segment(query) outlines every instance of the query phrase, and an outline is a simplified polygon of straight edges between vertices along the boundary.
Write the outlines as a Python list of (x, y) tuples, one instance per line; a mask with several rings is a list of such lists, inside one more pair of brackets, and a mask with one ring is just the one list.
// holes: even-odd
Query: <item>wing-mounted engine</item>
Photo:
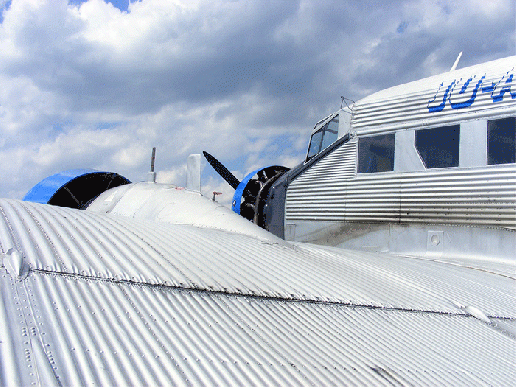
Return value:
[(233, 198), (232, 207), (233, 211), (263, 228), (265, 228), (265, 214), (264, 210), (267, 202), (269, 191), (273, 183), (282, 175), (290, 169), (282, 166), (271, 166), (262, 168), (248, 174), (244, 180), (239, 185), (236, 190)]
[(79, 209), (84, 209), (97, 197), (103, 192), (111, 188), (131, 183), (128, 179), (116, 173), (98, 171), (91, 169), (76, 169), (62, 172), (55, 174), (44, 179), (32, 188), (23, 199), (25, 201), (47, 204), (63, 207), (67, 207)]
[(250, 173), (241, 182), (217, 160), (207, 152), (203, 152), (206, 159), (219, 175), (225, 179), (235, 190), (232, 205), (233, 211), (279, 237), (284, 239), (284, 221), (286, 197), (286, 191), (289, 184), (297, 177), (350, 139), (351, 135), (351, 108), (348, 107), (330, 115), (316, 123), (309, 142), (307, 155), (304, 162), (291, 169), (275, 165), (261, 168)]
[(206, 159), (219, 175), (235, 189), (235, 192), (232, 203), (232, 209), (233, 211), (263, 228), (266, 228), (265, 209), (267, 204), (267, 200), (270, 188), (277, 179), (290, 169), (286, 167), (274, 165), (258, 169), (248, 174), (241, 182), (225, 167), (220, 162), (207, 152), (203, 152)]

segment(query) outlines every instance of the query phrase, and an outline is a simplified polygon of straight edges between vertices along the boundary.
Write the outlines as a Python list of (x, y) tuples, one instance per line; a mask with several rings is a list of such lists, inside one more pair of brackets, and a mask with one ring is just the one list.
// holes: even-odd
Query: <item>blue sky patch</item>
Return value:
[(398, 25), (397, 29), (397, 33), (403, 33), (405, 31), (408, 26), (408, 22), (402, 22)]
[[(121, 11), (123, 12), (127, 12), (128, 11), (129, 3), (132, 2), (136, 2), (133, 0), (103, 0), (107, 3), (110, 3), (115, 7)], [(69, 3), (75, 5), (79, 5), (83, 3), (87, 2), (87, 0), (69, 0)]]

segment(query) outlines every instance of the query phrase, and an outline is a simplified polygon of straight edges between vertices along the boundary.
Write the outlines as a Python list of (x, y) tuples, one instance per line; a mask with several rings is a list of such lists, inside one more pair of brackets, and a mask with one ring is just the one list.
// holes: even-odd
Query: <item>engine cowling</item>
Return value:
[(282, 175), (290, 169), (282, 166), (275, 165), (259, 169), (252, 172), (247, 175), (238, 186), (233, 197), (232, 207), (233, 211), (263, 228), (265, 228), (265, 220), (264, 207), (266, 204), (269, 191), (273, 183)]
[(266, 228), (266, 220), (265, 209), (270, 188), (277, 179), (289, 170), (289, 168), (275, 165), (258, 169), (248, 174), (241, 182), (225, 167), (215, 158), (205, 151), (203, 153), (206, 159), (218, 174), (236, 190), (232, 202), (232, 209), (233, 211), (263, 228)]

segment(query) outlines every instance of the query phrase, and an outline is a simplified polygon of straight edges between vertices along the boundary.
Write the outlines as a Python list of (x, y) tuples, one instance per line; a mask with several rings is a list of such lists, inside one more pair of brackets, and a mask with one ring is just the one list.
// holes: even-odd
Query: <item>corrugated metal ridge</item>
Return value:
[[(505, 85), (504, 80), (508, 72), (514, 72), (516, 65), (516, 57), (510, 57), (488, 63), (434, 76), (417, 81), (383, 90), (367, 97), (355, 103), (353, 109), (352, 126), (359, 135), (371, 134), (400, 129), (440, 126), (463, 120), (470, 120), (488, 117), (500, 117), (514, 114), (516, 110), (516, 101), (507, 91), (501, 100), (494, 100), (490, 92), (485, 92), (481, 89), (472, 98), (470, 89), (462, 96), (454, 92), (454, 103), (460, 103), (473, 98), (473, 102), (468, 106), (462, 107), (458, 105), (451, 107), (449, 98), (446, 99), (442, 109), (430, 112), (429, 107), (431, 102), (437, 98), (439, 102), (443, 97), (438, 90), (444, 90), (448, 84), (454, 81), (463, 82), (471, 76), (476, 76), (474, 83), (485, 75), (481, 87), (489, 87), (500, 82)], [(516, 89), (514, 80), (511, 84), (513, 95)]]
[[(298, 186), (306, 182), (311, 183), (313, 180), (313, 176), (323, 171), (325, 172), (323, 179), (327, 178), (331, 181), (335, 180), (334, 175), (338, 175), (339, 179), (341, 177), (347, 178), (355, 175), (356, 153), (357, 141), (356, 139), (352, 139), (340, 146), (326, 157), (317, 162), (317, 164), (306, 170), (301, 174), (290, 184), (288, 193), (290, 190), (290, 186)], [(322, 178), (319, 176), (318, 181)], [(327, 177), (331, 174), (331, 178)]]
[[(335, 300), (324, 300), (318, 299), (302, 298), (294, 294), (288, 295), (261, 295), (254, 292), (235, 292), (193, 287), (177, 286), (137, 281), (135, 280), (119, 280), (100, 277), (36, 269), (30, 269), (28, 274), (52, 276), (81, 281), (90, 281), (122, 285), (141, 287), (146, 287), (157, 290), (175, 290), (181, 292), (191, 292), (213, 296), (222, 295), (226, 297), (233, 297), (258, 300), (263, 300), (302, 304), (312, 304), (361, 309), (379, 310), (387, 312), (395, 312), (418, 313), (448, 316), (454, 316), (473, 317), (468, 313), (457, 309), (454, 311), (448, 311), (428, 310), (416, 308), (388, 306), (380, 305), (364, 304)], [(487, 315), (488, 318), (495, 320), (508, 321), (512, 321), (516, 322), (516, 317), (502, 316), (497, 314), (495, 315)], [(516, 279), (516, 278), (509, 275), (502, 275), (507, 278)], [(497, 272), (490, 273), (496, 275), (501, 275)]]
[[(164, 291), (142, 286), (121, 286), (104, 282), (77, 281), (55, 276), (35, 275), (23, 281), (12, 281), (0, 270), (0, 302), (0, 313), (5, 310), (13, 318), (0, 325), (0, 335), (6, 326), (10, 335), (5, 337), (17, 344), (11, 352), (2, 351), (2, 367), (0, 371), (0, 384), (5, 385), (182, 385), (282, 385), (462, 385), (466, 386), (480, 384), (509, 385), (514, 379), (514, 340), (478, 319), (459, 316), (397, 312), (378, 309), (344, 308), (312, 303), (281, 302), (176, 290)], [(26, 312), (23, 319), (18, 318), (19, 309)], [(497, 320), (497, 326), (512, 324)], [(1, 304), (6, 299), (13, 300), (8, 304)]]
[(516, 168), (515, 164), (485, 166), (481, 168), (451, 168), (409, 172), (389, 172), (370, 174), (354, 174), (356, 155), (356, 141), (351, 141), (336, 150), (328, 159), (333, 155), (331, 168), (324, 160), (299, 176), (289, 187), (286, 194), (285, 220), (290, 221), (304, 220), (331, 221), (403, 222), (443, 224), (475, 226), (501, 227), (511, 230), (516, 229)]
[[(382, 96), (385, 95), (381, 100), (379, 94), (373, 95), (377, 98), (371, 98), (367, 97), (359, 101), (353, 111), (358, 114), (371, 108), (370, 117), (378, 116), (382, 116), (387, 112), (391, 112), (395, 110), (400, 113), (411, 113), (419, 110), (420, 106), (413, 104), (417, 101), (421, 102), (422, 95), (423, 96), (436, 94), (439, 83), (435, 83), (432, 78), (416, 82), (421, 89), (413, 92), (407, 91), (406, 88), (402, 88), (403, 93), (395, 94), (399, 89), (388, 89), (394, 94), (382, 93)], [(498, 82), (505, 72), (503, 72), (483, 80), (484, 85)], [(474, 105), (478, 100), (489, 100), (491, 94), (483, 93), (479, 93), (475, 99)], [(506, 104), (510, 103), (511, 98), (501, 100), (496, 103)], [(451, 76), (448, 81), (458, 80), (458, 76)], [(427, 106), (428, 100), (423, 107), (427, 110)]]
[(516, 56), (511, 56), (467, 67), (444, 73), (438, 74), (404, 84), (391, 87), (372, 94), (358, 101), (363, 102), (371, 103), (375, 101), (382, 100), (387, 96), (398, 95), (409, 95), (418, 94), (423, 86), (423, 89), (431, 90), (435, 91), (441, 82), (451, 82), (453, 80), (480, 74), (481, 77), (485, 72), (490, 77), (495, 77), (499, 74), (503, 74), (516, 68)]
[(20, 253), (25, 264), (33, 271), (61, 273), (108, 280), (248, 295), (261, 297), (332, 302), (455, 313), (456, 309), (450, 299), (465, 305), (476, 305), (489, 315), (516, 317), (516, 295), (512, 294), (513, 282), (486, 274), (476, 281), (466, 280), (470, 272), (464, 268), (448, 268), (443, 276), (441, 264), (418, 262), (416, 268), (410, 259), (347, 251), (330, 252), (305, 245), (276, 245), (243, 235), (178, 225), (141, 222), (119, 216), (92, 214), (82, 211), (11, 200), (0, 200), (0, 239), (5, 265), (12, 259), (7, 252), (12, 249)]
[[(427, 193), (423, 188), (433, 188), (451, 193), (461, 189), (460, 185), (472, 190), (489, 190), (494, 188), (514, 194), (516, 186), (516, 166), (508, 164), (507, 168), (491, 168), (465, 169), (429, 170), (420, 172), (400, 173), (359, 174), (353, 179), (326, 179), (326, 175), (317, 177), (315, 182), (305, 180), (303, 175), (290, 185), (289, 194), (294, 192), (299, 188), (311, 187), (313, 184), (318, 185), (320, 190), (327, 190), (332, 187), (337, 188), (351, 187), (356, 186), (365, 189), (381, 184), (385, 188), (403, 186), (403, 193), (411, 194), (411, 190)], [(314, 169), (311, 174), (312, 178), (322, 171)], [(454, 182), (454, 186), (449, 185)], [(304, 194), (309, 197), (308, 193)]]
[[(418, 106), (409, 110), (403, 109), (395, 110), (396, 106), (389, 106), (385, 108), (386, 114), (382, 114), (380, 109), (375, 112), (375, 114), (371, 114), (373, 107), (367, 106), (363, 106), (361, 111), (357, 109), (354, 115), (353, 128), (360, 134), (366, 134), (373, 131), (374, 127), (376, 132), (381, 128), (403, 129), (419, 127), (430, 127), (440, 125), (445, 125), (451, 122), (457, 122), (463, 120), (470, 120), (479, 119), (485, 117), (498, 117), (514, 115), (516, 103), (512, 100), (505, 100), (494, 105), (491, 101), (481, 100), (473, 107), (459, 111), (455, 111), (448, 113), (429, 115), (427, 107), (421, 105), (421, 100), (430, 97), (422, 95), (417, 101), (405, 101), (405, 104), (414, 103)], [(387, 104), (391, 101), (384, 101)]]

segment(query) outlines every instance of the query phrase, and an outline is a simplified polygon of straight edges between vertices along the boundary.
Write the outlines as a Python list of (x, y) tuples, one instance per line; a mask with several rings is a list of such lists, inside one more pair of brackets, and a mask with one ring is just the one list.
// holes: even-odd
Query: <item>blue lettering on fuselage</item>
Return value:
[[(428, 102), (428, 106), (429, 110), (430, 113), (435, 112), (439, 112), (443, 110), (447, 101), (450, 90), (455, 84), (454, 80), (446, 89), (441, 90), (443, 84), (442, 82), (437, 91), (437, 92), (433, 99)], [(435, 106), (431, 106), (431, 105), (435, 100), (440, 101), (440, 104)], [(442, 99), (441, 97), (442, 94)]]
[(477, 75), (467, 78), (464, 82), (462, 78), (458, 80), (453, 80), (446, 88), (443, 83), (440, 84), (436, 93), (432, 99), (428, 101), (428, 106), (429, 113), (439, 112), (445, 109), (447, 102), (452, 109), (460, 109), (472, 106), (476, 99), (478, 93), (491, 93), (490, 97), (494, 103), (499, 102), (506, 98), (516, 99), (516, 87), (511, 89), (514, 77), (512, 68), (497, 82), (489, 85), (483, 83), (486, 77), (485, 73), (478, 81), (475, 80)]
[(473, 80), (476, 76), (469, 78), (465, 83), (456, 95), (455, 91), (462, 80), (461, 78), (450, 91), (450, 95), (449, 99), (452, 109), (459, 109), (471, 106), (475, 100), (478, 91), (482, 82), (485, 78), (485, 74), (475, 85), (474, 89), (471, 92), (471, 96), (467, 101), (454, 103), (453, 100), (456, 97), (460, 98), (460, 97), (469, 95), (468, 89), (470, 84), (474, 84)]

